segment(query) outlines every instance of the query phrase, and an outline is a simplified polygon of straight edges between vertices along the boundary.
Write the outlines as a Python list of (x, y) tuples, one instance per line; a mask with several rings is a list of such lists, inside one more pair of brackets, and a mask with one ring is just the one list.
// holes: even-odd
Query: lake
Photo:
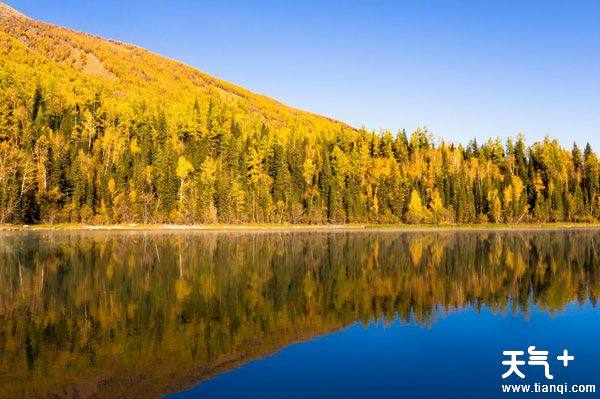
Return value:
[[(503, 394), (501, 384), (600, 384), (600, 313), (596, 304), (600, 293), (600, 230), (590, 229), (555, 230), (457, 231), (403, 231), (385, 230), (285, 232), (153, 231), (78, 231), (0, 232), (0, 398), (67, 398), (353, 398), (380, 397), (457, 398), (538, 397), (545, 394)], [(543, 364), (518, 366), (527, 377), (502, 377), (509, 367), (502, 364), (507, 350), (523, 350), (527, 361), (529, 347), (547, 351), (551, 381), (546, 378)], [(566, 365), (556, 358), (566, 349), (575, 358)], [(597, 397), (594, 393), (562, 395), (562, 397)]]

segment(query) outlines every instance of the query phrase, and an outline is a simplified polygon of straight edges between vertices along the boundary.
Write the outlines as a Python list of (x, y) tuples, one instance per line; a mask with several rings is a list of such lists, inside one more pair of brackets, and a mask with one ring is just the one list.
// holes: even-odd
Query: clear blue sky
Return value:
[(138, 45), (194, 66), (203, 71), (300, 108), (339, 119), (358, 127), (414, 130), (418, 125), (426, 125), (435, 135), (462, 142), (471, 138), (508, 137), (522, 130), (530, 143), (548, 134), (569, 146), (575, 140), (580, 143), (589, 142), (600, 151), (600, 0), (543, 1), (340, 1), (271, 1), (265, 2), (191, 1), (159, 1), (5, 0), (12, 6), (34, 18)]

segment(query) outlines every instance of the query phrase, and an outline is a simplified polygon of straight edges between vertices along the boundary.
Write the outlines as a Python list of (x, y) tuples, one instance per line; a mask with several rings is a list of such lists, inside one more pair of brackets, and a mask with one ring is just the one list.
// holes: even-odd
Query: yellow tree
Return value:
[(491, 222), (497, 223), (500, 221), (501, 213), (501, 203), (499, 195), (497, 189), (492, 189), (487, 193), (487, 198), (489, 205), (489, 210), (488, 215)]
[(434, 189), (431, 197), (430, 206), (432, 220), (435, 224), (444, 221), (446, 215), (446, 211), (444, 207), (443, 202), (438, 189)]
[(181, 207), (184, 197), (184, 189), (185, 181), (187, 177), (190, 173), (194, 171), (193, 165), (183, 156), (179, 156), (176, 171), (176, 173), (180, 180), (180, 189), (179, 193), (180, 207)]
[(317, 168), (314, 162), (311, 158), (307, 158), (303, 165), (303, 176), (305, 181), (306, 187), (305, 198), (307, 199), (309, 218), (311, 217), (313, 208), (313, 198), (318, 195), (318, 191), (314, 185), (314, 179), (316, 172)]
[(405, 217), (408, 223), (414, 224), (419, 223), (425, 219), (427, 215), (427, 210), (422, 204), (421, 198), (417, 190), (413, 189), (410, 199), (407, 211)]
[(504, 196), (505, 213), (508, 219), (513, 222), (519, 222), (527, 212), (527, 204), (523, 194), (524, 192), (524, 185), (521, 179), (517, 176), (512, 176), (510, 185), (505, 188)]
[(236, 181), (232, 182), (230, 194), (233, 202), (236, 217), (236, 221), (239, 222), (244, 210), (245, 200), (245, 193), (240, 183)]

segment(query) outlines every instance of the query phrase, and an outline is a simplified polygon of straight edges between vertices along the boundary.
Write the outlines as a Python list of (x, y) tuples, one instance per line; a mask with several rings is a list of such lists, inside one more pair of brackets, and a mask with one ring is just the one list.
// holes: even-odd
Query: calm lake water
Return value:
[[(0, 232), (0, 398), (58, 397), (85, 398), (153, 397), (188, 398), (360, 398), (376, 397), (461, 398), (512, 397), (501, 390), (502, 383), (596, 384), (600, 391), (600, 313), (595, 303), (600, 295), (600, 230), (407, 232), (361, 231), (248, 233), (234, 232)], [(553, 381), (546, 380), (543, 366), (519, 366), (527, 378), (501, 377), (508, 367), (501, 364), (504, 350), (527, 350), (530, 345), (550, 352), (548, 362)], [(566, 348), (576, 358), (565, 367), (557, 358)], [(598, 397), (599, 393), (564, 395), (560, 397)], [(543, 393), (513, 397), (557, 397)]]

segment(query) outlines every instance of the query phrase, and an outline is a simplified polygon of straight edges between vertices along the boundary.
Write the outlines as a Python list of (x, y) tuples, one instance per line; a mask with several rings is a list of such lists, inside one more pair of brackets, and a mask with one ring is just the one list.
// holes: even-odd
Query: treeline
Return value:
[(569, 151), (550, 138), (527, 147), (522, 136), (506, 142), (490, 140), (482, 144), (473, 141), (465, 146), (436, 141), (424, 128), (410, 134), (344, 129), (324, 132), (277, 128), (277, 123), (239, 123), (232, 109), (214, 102), (192, 102), (183, 112), (187, 117), (175, 120), (160, 108), (141, 105), (121, 114), (115, 107), (104, 107), (101, 94), (70, 104), (51, 88), (38, 86), (32, 93), (5, 91), (0, 96), (0, 223), (256, 223), (458, 223), (591, 222), (600, 219), (600, 168), (597, 156), (588, 144), (583, 150), (575, 145)]

